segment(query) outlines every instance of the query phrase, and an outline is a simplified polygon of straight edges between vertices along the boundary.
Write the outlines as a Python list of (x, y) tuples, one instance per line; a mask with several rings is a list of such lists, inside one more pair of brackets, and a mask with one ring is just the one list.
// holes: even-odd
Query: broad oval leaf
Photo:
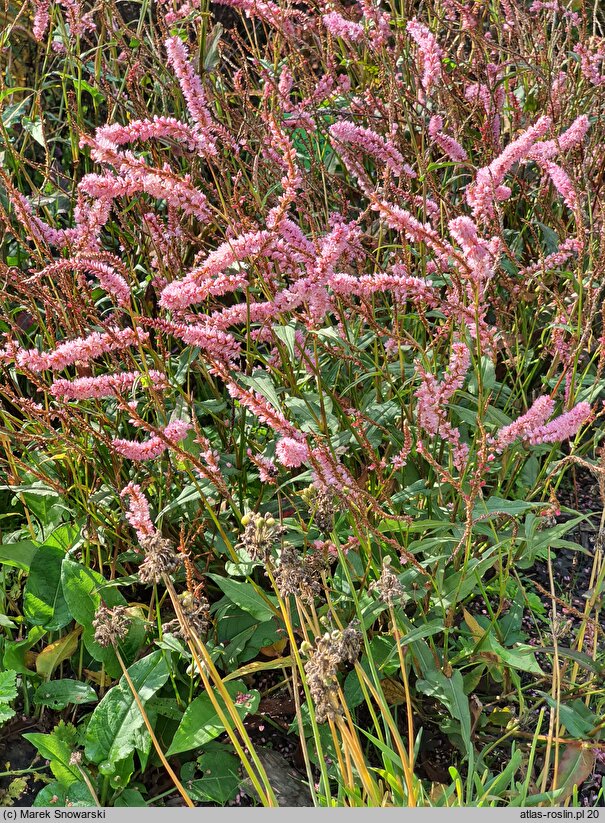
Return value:
[[(87, 758), (96, 763), (108, 762), (113, 763), (125, 759), (135, 748), (136, 733), (144, 725), (144, 721), (131, 690), (123, 675), (119, 683), (110, 690), (96, 708), (88, 725), (85, 740), (85, 750)], [(128, 672), (139, 698), (143, 705), (162, 687), (169, 677), (169, 670), (163, 652), (159, 650), (138, 661), (128, 668)]]
[(73, 631), (47, 646), (37, 655), (36, 662), (36, 672), (48, 680), (57, 666), (62, 662), (70, 658), (75, 652), (78, 646), (79, 638), (82, 631), (82, 627), (78, 627)]
[[(185, 712), (167, 754), (171, 755), (202, 747), (225, 731), (225, 727), (218, 714), (208, 693), (204, 692), (191, 703)], [(239, 715), (243, 718), (257, 709), (260, 701), (260, 695), (258, 691), (249, 691), (243, 681), (235, 681), (224, 684), (227, 691), (236, 708)], [(223, 700), (215, 689), (213, 694), (224, 713), (228, 716), (228, 711)]]
[(41, 685), (35, 692), (33, 700), (34, 704), (47, 706), (55, 710), (63, 710), (67, 705), (74, 704), (78, 705), (86, 703), (97, 702), (97, 695), (94, 689), (88, 684), (84, 682), (69, 679), (53, 680)]
[(269, 620), (276, 615), (276, 608), (272, 606), (269, 598), (265, 599), (257, 592), (251, 583), (247, 582), (240, 582), (229, 579), (216, 574), (207, 574), (219, 587), (228, 598), (240, 608), (250, 614), (258, 620), (262, 622)]
[(24, 615), (29, 625), (40, 625), (52, 631), (60, 629), (67, 625), (71, 619), (71, 614), (63, 593), (61, 578), (62, 563), (65, 557), (65, 552), (60, 547), (44, 545), (39, 548), (32, 561), (24, 594)]

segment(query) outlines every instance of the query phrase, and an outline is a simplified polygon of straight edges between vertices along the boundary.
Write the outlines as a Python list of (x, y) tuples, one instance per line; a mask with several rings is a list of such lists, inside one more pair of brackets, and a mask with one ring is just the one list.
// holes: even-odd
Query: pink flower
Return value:
[(73, 258), (57, 260), (38, 272), (36, 276), (39, 278), (61, 272), (73, 271), (78, 272), (86, 272), (96, 275), (101, 287), (110, 294), (114, 296), (118, 305), (128, 305), (130, 298), (130, 289), (124, 277), (116, 271), (115, 267), (99, 259), (82, 256)]
[(501, 452), (508, 446), (519, 439), (524, 439), (528, 438), (531, 432), (541, 427), (552, 414), (554, 410), (554, 401), (550, 396), (546, 395), (537, 398), (529, 410), (515, 421), (499, 430), (495, 439), (495, 447), (497, 452)]
[(382, 161), (396, 174), (400, 175), (403, 171), (403, 158), (399, 151), (394, 147), (391, 140), (387, 139), (370, 129), (358, 126), (348, 121), (342, 121), (332, 125), (329, 129), (333, 145), (344, 144), (352, 144), (373, 157)]
[(283, 9), (276, 3), (271, 0), (215, 0), (218, 4), (232, 7), (244, 11), (247, 17), (258, 18), (287, 37), (292, 37), (296, 31), (291, 19), (296, 16), (302, 18), (303, 24), (308, 22), (302, 13), (289, 9)]
[(417, 408), (418, 425), (432, 437), (439, 436), (449, 442), (453, 449), (453, 459), (455, 467), (462, 471), (468, 455), (468, 445), (461, 443), (459, 430), (451, 425), (447, 419), (447, 404), (455, 392), (462, 387), (470, 365), (470, 352), (465, 343), (459, 342), (453, 344), (447, 372), (440, 384), (434, 375), (427, 372), (417, 363), (417, 369), (421, 379), (421, 384), (415, 395), (418, 401)]
[(108, 352), (122, 349), (148, 341), (149, 333), (128, 328), (124, 329), (114, 327), (104, 333), (94, 332), (84, 338), (77, 338), (61, 343), (52, 351), (40, 353), (36, 350), (20, 350), (16, 357), (17, 364), (36, 372), (47, 370), (60, 371), (76, 362), (85, 363)]
[(593, 85), (597, 87), (601, 86), (605, 84), (605, 74), (602, 69), (602, 64), (605, 63), (605, 45), (602, 45), (592, 54), (584, 44), (578, 44), (575, 48), (575, 52), (580, 58), (580, 64), (582, 73), (585, 79)]
[(34, 38), (39, 42), (43, 39), (49, 25), (50, 17), (49, 10), (50, 4), (50, 0), (33, 0), (35, 12), (33, 31)]
[(75, 238), (75, 229), (55, 229), (33, 214), (32, 206), (24, 195), (12, 188), (8, 189), (13, 207), (21, 225), (26, 229), (29, 237), (38, 243), (64, 248)]
[(157, 458), (167, 450), (170, 445), (176, 445), (187, 436), (188, 431), (192, 428), (190, 423), (180, 420), (175, 420), (167, 425), (162, 432), (163, 438), (156, 435), (143, 442), (137, 442), (121, 439), (112, 439), (112, 444), (117, 452), (128, 459), (135, 461), (143, 461)]
[(406, 267), (401, 264), (394, 264), (390, 272), (365, 275), (358, 277), (341, 273), (335, 273), (330, 279), (330, 286), (336, 294), (355, 295), (368, 299), (377, 293), (392, 291), (401, 300), (411, 300), (422, 305), (436, 306), (438, 301), (438, 295), (434, 287), (425, 279), (408, 275)]
[(309, 459), (314, 470), (314, 484), (321, 488), (331, 487), (338, 495), (343, 495), (353, 500), (358, 497), (359, 490), (354, 478), (327, 447), (317, 447), (310, 452)]
[(263, 455), (255, 455), (251, 449), (247, 449), (247, 454), (250, 460), (256, 465), (259, 470), (259, 478), (262, 483), (266, 483), (270, 485), (275, 485), (278, 473), (278, 469), (273, 460), (268, 458)]
[(493, 276), (500, 252), (501, 243), (498, 237), (494, 237), (487, 241), (479, 237), (477, 226), (469, 217), (461, 216), (450, 221), (448, 225), (450, 232), (454, 238), (461, 246), (473, 280), (480, 290), (481, 296), (488, 282)]
[(422, 71), (422, 76), (421, 80), (424, 90), (428, 93), (432, 87), (441, 79), (442, 73), (441, 61), (443, 57), (443, 51), (439, 46), (435, 37), (426, 26), (415, 18), (407, 22), (407, 32), (419, 47), (419, 52)]
[(125, 279), (119, 274), (110, 265), (97, 261), (86, 261), (86, 269), (90, 272), (96, 275), (100, 285), (107, 293), (112, 295), (116, 298), (117, 304), (123, 306), (128, 305), (131, 296), (130, 289)]
[(173, 310), (186, 308), (194, 303), (200, 302), (211, 295), (218, 296), (231, 292), (245, 285), (248, 279), (248, 273), (244, 270), (229, 275), (225, 271), (249, 257), (257, 255), (265, 249), (272, 238), (272, 233), (265, 231), (257, 231), (244, 234), (220, 245), (215, 251), (211, 252), (201, 266), (190, 271), (184, 279), (172, 282), (163, 291), (159, 303), (165, 308)]
[(189, 345), (198, 347), (209, 353), (215, 358), (227, 361), (233, 360), (241, 355), (241, 346), (232, 335), (220, 330), (209, 318), (204, 318), (204, 322), (198, 323), (190, 323), (172, 322), (159, 319), (141, 318), (144, 324), (171, 334)]
[(124, 173), (116, 175), (108, 174), (103, 175), (93, 174), (85, 175), (79, 185), (79, 190), (94, 198), (109, 200), (121, 197), (129, 197), (140, 192), (144, 192), (152, 197), (165, 200), (168, 204), (182, 210), (186, 214), (194, 215), (201, 221), (207, 220), (211, 214), (206, 196), (192, 185), (188, 174), (177, 177), (168, 169), (152, 169), (143, 162), (133, 157), (126, 163), (118, 163), (120, 152), (114, 152), (117, 162)]
[(280, 439), (276, 447), (276, 456), (282, 465), (292, 468), (296, 468), (303, 464), (309, 457), (309, 448), (306, 443), (288, 437)]
[(165, 44), (169, 62), (175, 73), (186, 101), (189, 113), (197, 126), (203, 133), (212, 128), (212, 117), (209, 110), (206, 97), (199, 77), (189, 61), (189, 56), (187, 47), (177, 35), (168, 39)]
[(331, 12), (322, 16), (323, 24), (334, 37), (341, 38), (355, 43), (364, 37), (364, 27), (358, 23), (347, 20), (336, 12)]
[(388, 202), (375, 200), (371, 208), (375, 211), (380, 212), (388, 226), (401, 232), (412, 242), (423, 242), (440, 255), (444, 254), (454, 254), (454, 250), (430, 224), (421, 222), (408, 211)]
[(95, 137), (96, 141), (107, 140), (116, 147), (138, 141), (147, 141), (151, 139), (168, 138), (185, 144), (189, 151), (196, 151), (203, 155), (212, 156), (217, 154), (216, 145), (208, 133), (202, 132), (199, 128), (193, 129), (175, 118), (155, 115), (152, 119), (134, 120), (127, 125), (114, 124), (97, 129)]
[(238, 400), (239, 403), (247, 408), (262, 422), (267, 424), (275, 432), (287, 438), (291, 438), (298, 439), (300, 436), (296, 429), (284, 416), (281, 412), (277, 410), (259, 393), (242, 388), (232, 381), (228, 380), (227, 385), (227, 389), (231, 397)]
[(549, 161), (540, 164), (548, 174), (555, 188), (561, 196), (564, 202), (570, 210), (575, 211), (578, 207), (578, 199), (574, 185), (565, 171), (558, 165)]
[(430, 119), (428, 130), (431, 137), (435, 142), (449, 158), (455, 162), (463, 162), (467, 160), (467, 154), (463, 147), (453, 138), (447, 135), (442, 132), (443, 124), (442, 117), (435, 116)]
[[(136, 381), (146, 377), (142, 372), (122, 372), (109, 375), (103, 375), (95, 377), (81, 377), (74, 380), (60, 379), (54, 381), (50, 388), (50, 392), (54, 397), (65, 401), (91, 399), (99, 399), (113, 396), (117, 393), (122, 393), (130, 389)], [(148, 373), (154, 389), (164, 389), (168, 386), (166, 375), (157, 371), (152, 371)]]
[(126, 518), (137, 534), (139, 540), (152, 536), (157, 532), (151, 520), (148, 502), (142, 493), (140, 485), (131, 482), (120, 493), (120, 497), (129, 497), (129, 510), (126, 515)]
[(532, 445), (561, 442), (575, 436), (579, 430), (589, 419), (591, 415), (591, 408), (589, 403), (585, 402), (580, 402), (571, 410), (557, 417), (548, 423), (537, 427), (531, 430), (527, 436), (528, 442)]
[(526, 278), (540, 271), (546, 271), (558, 268), (564, 265), (575, 253), (579, 254), (582, 249), (582, 244), (577, 238), (569, 238), (559, 247), (558, 251), (549, 255), (540, 262), (531, 265), (522, 269), (518, 273), (519, 280)]
[(528, 159), (532, 160), (541, 161), (550, 160), (558, 154), (568, 151), (580, 144), (584, 138), (590, 126), (590, 121), (586, 115), (581, 115), (576, 119), (566, 131), (554, 139), (537, 143), (530, 149), (527, 155)]
[(499, 141), (501, 113), (505, 100), (504, 84), (498, 82), (501, 72), (501, 67), (491, 64), (486, 67), (489, 85), (478, 83), (469, 84), (465, 89), (465, 98), (472, 103), (481, 103), (488, 119), (491, 133), (495, 142)]
[(494, 200), (507, 200), (511, 192), (508, 187), (502, 185), (505, 176), (514, 164), (526, 157), (532, 147), (551, 127), (552, 122), (549, 117), (541, 116), (535, 125), (529, 128), (510, 144), (504, 150), (489, 166), (482, 168), (477, 172), (475, 184), (467, 189), (466, 196), (468, 204), (472, 207), (474, 216), (486, 215), (490, 217), (494, 217)]

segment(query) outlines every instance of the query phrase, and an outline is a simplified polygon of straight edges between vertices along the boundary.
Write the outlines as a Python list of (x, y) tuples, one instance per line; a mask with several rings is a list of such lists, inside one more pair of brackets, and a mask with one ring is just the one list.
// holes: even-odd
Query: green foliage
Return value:
[[(311, 2), (268, 13), (263, 3), (220, 23), (214, 8), (148, 2), (83, 4), (50, 2), (48, 30), (38, 41), (31, 34), (35, 4), (5, 2), (0, 133), (0, 725), (9, 732), (16, 713), (27, 718), (26, 738), (51, 770), (33, 805), (139, 807), (178, 802), (226, 806), (243, 790), (264, 806), (281, 802), (288, 790), (317, 806), (582, 806), (579, 790), (603, 754), (603, 523), (570, 507), (590, 475), (603, 493), (603, 168), (605, 99), (589, 71), (601, 71), (597, 39), (604, 22), (599, 8), (529, 10), (527, 2), (335, 5), (354, 33), (336, 37)], [(505, 169), (489, 210), (472, 205), (480, 168), (497, 175), (503, 152), (535, 125), (543, 111), (554, 120), (531, 157), (529, 148)], [(139, 341), (44, 368), (35, 360), (75, 341), (142, 331)], [(205, 93), (198, 110), (166, 51), (168, 33), (185, 43)], [(547, 395), (555, 405), (548, 418), (503, 446), (498, 436)], [(60, 390), (120, 373), (137, 375), (126, 387), (72, 399)], [(592, 405), (592, 417), (558, 439), (539, 432), (583, 402)], [(408, 25), (413, 14), (434, 33), (442, 54), (427, 63)], [(181, 282), (201, 294), (191, 306), (171, 307), (164, 288)], [(584, 114), (591, 120), (587, 135), (563, 149), (565, 131)], [(19, 770), (0, 802), (9, 805), (28, 787)], [(371, 130), (357, 142), (333, 136), (344, 125)], [(304, 765), (304, 775), (279, 761), (281, 745)], [(468, 159), (454, 162), (445, 141), (456, 138)], [(103, 123), (125, 139), (94, 139)], [(179, 440), (166, 435), (177, 422), (192, 426)], [(570, 580), (561, 579), (558, 563), (572, 557)], [(129, 297), (118, 301), (112, 287), (122, 277)], [(208, 203), (200, 212), (186, 207), (192, 194)], [(430, 84), (425, 74), (434, 62), (441, 75)]]
[(17, 672), (10, 670), (0, 671), (0, 725), (4, 723), (15, 715), (15, 711), (10, 705), (17, 696), (17, 688), (16, 686)]
[[(193, 749), (202, 748), (210, 741), (215, 739), (226, 729), (220, 715), (226, 713), (225, 701), (214, 691), (213, 694), (205, 693), (195, 698), (185, 711), (167, 754), (176, 754)], [(243, 718), (258, 708), (260, 697), (259, 693), (254, 690), (248, 694), (244, 683), (240, 681), (234, 681), (226, 684), (227, 693), (235, 700), (238, 713)], [(241, 702), (237, 700), (238, 696), (242, 697)]]

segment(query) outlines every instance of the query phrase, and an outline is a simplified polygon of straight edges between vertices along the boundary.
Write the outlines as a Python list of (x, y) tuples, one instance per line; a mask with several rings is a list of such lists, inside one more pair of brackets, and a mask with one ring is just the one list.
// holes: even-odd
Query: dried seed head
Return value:
[(315, 705), (316, 717), (318, 723), (337, 718), (342, 714), (338, 699), (338, 683), (337, 674), (340, 665), (345, 662), (352, 663), (358, 658), (361, 645), (362, 636), (358, 629), (359, 621), (354, 621), (342, 631), (338, 630), (327, 632), (317, 640), (311, 657), (304, 667), (310, 692)]
[(175, 619), (162, 626), (162, 631), (171, 633), (186, 640), (190, 637), (191, 630), (197, 635), (205, 635), (209, 626), (209, 602), (204, 595), (193, 596), (190, 592), (186, 591), (177, 596), (186, 621), (185, 625), (181, 624), (180, 619)]
[(381, 577), (370, 585), (370, 590), (376, 591), (382, 600), (387, 606), (391, 606), (399, 602), (404, 595), (404, 591), (397, 577), (391, 569), (391, 557), (387, 556), (383, 560)]
[(311, 602), (322, 591), (313, 562), (310, 560), (313, 555), (301, 557), (292, 544), (285, 544), (280, 556), (279, 564), (275, 573), (275, 582), (280, 595), (284, 598), (290, 595), (296, 596), (306, 602)]
[(182, 564), (182, 557), (176, 553), (173, 544), (156, 532), (156, 533), (142, 540), (141, 544), (145, 551), (146, 555), (139, 568), (138, 575), (141, 582), (147, 584), (156, 584), (160, 582), (163, 574), (171, 574), (177, 571)]
[(318, 530), (325, 534), (329, 534), (334, 529), (334, 518), (339, 509), (338, 501), (334, 494), (326, 487), (313, 484), (302, 492), (301, 496), (310, 510), (314, 524)]
[(272, 549), (278, 539), (286, 530), (283, 526), (277, 524), (273, 516), (268, 513), (263, 516), (247, 514), (243, 517), (241, 522), (245, 527), (242, 538), (237, 548), (244, 548), (253, 560), (260, 560), (266, 563), (270, 558)]
[(94, 639), (101, 646), (106, 647), (112, 645), (125, 638), (128, 632), (131, 620), (127, 613), (127, 607), (123, 606), (116, 606), (110, 609), (101, 603), (92, 622), (94, 630)]

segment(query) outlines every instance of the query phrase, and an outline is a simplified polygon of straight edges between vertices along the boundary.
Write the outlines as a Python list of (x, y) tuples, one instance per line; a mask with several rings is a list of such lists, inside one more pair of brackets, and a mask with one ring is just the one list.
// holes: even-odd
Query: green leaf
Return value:
[[(107, 606), (126, 605), (126, 601), (118, 589), (110, 584), (98, 573), (66, 558), (62, 565), (62, 586), (67, 604), (76, 622), (84, 626), (83, 639), (85, 648), (95, 660), (103, 663), (108, 673), (113, 677), (119, 677), (121, 670), (112, 646), (101, 647), (94, 639), (93, 619), (102, 599)], [(144, 642), (145, 634), (145, 622), (133, 614), (128, 634), (119, 647), (126, 665), (133, 661)]]
[(43, 127), (41, 119), (37, 117), (32, 119), (24, 116), (21, 120), (21, 124), (25, 131), (30, 134), (35, 141), (41, 146), (46, 147), (46, 144), (44, 136)]
[(281, 406), (279, 398), (277, 394), (276, 389), (270, 376), (265, 370), (257, 369), (252, 376), (240, 375), (239, 379), (246, 385), (263, 396), (276, 410), (280, 410)]
[(417, 681), (417, 689), (423, 693), (436, 698), (447, 708), (451, 716), (460, 723), (460, 731), (466, 750), (470, 751), (471, 745), (471, 722), (468, 698), (464, 692), (464, 684), (462, 676), (459, 670), (454, 670), (450, 678), (437, 669), (433, 668), (425, 673), (425, 678)]
[(61, 573), (62, 563), (65, 557), (65, 552), (59, 547), (43, 545), (38, 550), (32, 561), (24, 595), (23, 605), (25, 618), (29, 624), (43, 626), (51, 631), (59, 630), (68, 624), (71, 619), (71, 614), (63, 593), (61, 582)]
[(254, 589), (252, 583), (234, 581), (216, 574), (207, 574), (219, 587), (227, 597), (241, 609), (247, 612), (261, 622), (269, 620), (276, 615), (276, 609)]
[(147, 804), (142, 794), (138, 790), (129, 788), (121, 793), (113, 802), (114, 807), (146, 807)]
[(556, 652), (560, 657), (564, 657), (572, 660), (582, 667), (592, 672), (602, 678), (604, 671), (604, 667), (598, 663), (588, 654), (566, 647), (557, 647), (557, 649), (553, 646), (540, 646), (539, 650), (540, 652), (554, 655)]
[(62, 501), (57, 491), (42, 481), (35, 481), (27, 487), (20, 486), (16, 489), (22, 496), (29, 510), (37, 518), (45, 533), (52, 531), (69, 510)]
[(73, 752), (73, 748), (70, 743), (62, 738), (56, 728), (51, 734), (33, 733), (22, 734), (37, 750), (43, 759), (49, 760), (51, 772), (63, 786), (67, 787), (82, 780), (81, 774), (76, 764), (70, 764), (70, 759)]
[(577, 699), (568, 703), (554, 701), (551, 696), (543, 692), (539, 692), (550, 707), (556, 710), (558, 708), (560, 721), (566, 728), (571, 736), (580, 740), (584, 740), (595, 727), (599, 724), (600, 720), (584, 703), (581, 699)]
[(17, 672), (13, 670), (7, 670), (3, 671), (0, 671), (0, 703), (8, 703), (15, 699), (17, 695), (17, 689), (16, 684)]
[(187, 789), (190, 796), (194, 801), (218, 803), (224, 805), (234, 798), (241, 782), (239, 771), (240, 761), (227, 746), (216, 743), (211, 743), (197, 761), (199, 770), (204, 776), (199, 779), (192, 779), (195, 773), (194, 764), (190, 763), (183, 767), (182, 779), (186, 781)]
[(95, 104), (99, 104), (105, 100), (105, 95), (98, 89), (90, 85), (86, 80), (74, 77), (72, 79), (73, 86), (80, 91), (85, 91), (92, 97)]
[(518, 516), (534, 508), (539, 504), (525, 502), (520, 500), (507, 500), (492, 495), (488, 500), (479, 502), (473, 511), (473, 518), (487, 514), (503, 514), (513, 516)]
[(71, 523), (64, 523), (59, 526), (50, 534), (46, 537), (44, 543), (48, 546), (54, 546), (62, 549), (66, 552), (74, 548), (80, 536), (80, 526), (70, 522)]
[(30, 675), (34, 673), (26, 666), (25, 659), (25, 654), (46, 634), (46, 630), (41, 627), (35, 626), (29, 632), (26, 638), (20, 641), (8, 641), (5, 643), (3, 659), (3, 666), (9, 669), (13, 669), (21, 674)]
[(0, 564), (23, 569), (28, 570), (40, 545), (30, 540), (0, 545)]
[(0, 704), (0, 724), (3, 724), (16, 715), (16, 711), (10, 707), (4, 704)]
[(126, 605), (126, 601), (117, 588), (108, 586), (107, 581), (97, 572), (67, 558), (63, 558), (61, 574), (63, 593), (69, 609), (76, 622), (85, 627), (90, 626), (101, 601), (101, 594), (105, 604), (110, 607), (118, 605)]
[[(184, 714), (167, 754), (171, 755), (202, 747), (226, 730), (218, 714), (208, 693), (203, 693), (190, 704)], [(231, 698), (234, 702), (239, 715), (243, 718), (257, 710), (260, 700), (260, 695), (258, 691), (249, 691), (243, 681), (234, 681), (223, 684)], [(212, 691), (223, 712), (228, 716), (228, 711), (217, 690)], [(239, 703), (235, 702), (238, 694), (248, 695), (248, 699), (244, 702)]]
[(134, 771), (134, 755), (132, 751), (127, 757), (117, 762), (110, 762), (109, 781), (112, 788), (117, 789), (127, 786), (131, 778)]
[[(87, 727), (85, 741), (86, 757), (94, 763), (116, 762), (126, 758), (135, 748), (135, 734), (145, 723), (130, 688), (123, 675), (119, 683), (110, 690), (96, 708)], [(163, 686), (169, 676), (169, 670), (162, 651), (157, 650), (129, 667), (128, 672), (139, 698), (143, 705)]]
[(41, 685), (37, 690), (34, 695), (33, 701), (35, 705), (44, 705), (58, 711), (64, 709), (67, 705), (72, 704), (78, 705), (86, 703), (97, 702), (98, 699), (95, 690), (87, 683), (69, 679), (61, 679), (48, 682)]
[(497, 642), (493, 636), (489, 635), (480, 645), (480, 650), (484, 651), (488, 650), (496, 655), (507, 665), (514, 669), (531, 673), (543, 676), (544, 674), (535, 657), (536, 648), (528, 645), (518, 644), (512, 648), (506, 648)]
[(295, 340), (296, 330), (294, 322), (287, 325), (276, 325), (272, 326), (272, 330), (275, 335), (284, 345), (287, 351), (292, 364), (297, 364), (299, 359), (296, 354), (296, 347)]
[(36, 797), (33, 803), (33, 807), (41, 807), (45, 808), (60, 807), (93, 807), (97, 805), (88, 788), (84, 782), (73, 782), (67, 787), (59, 782), (53, 781), (43, 788)]

